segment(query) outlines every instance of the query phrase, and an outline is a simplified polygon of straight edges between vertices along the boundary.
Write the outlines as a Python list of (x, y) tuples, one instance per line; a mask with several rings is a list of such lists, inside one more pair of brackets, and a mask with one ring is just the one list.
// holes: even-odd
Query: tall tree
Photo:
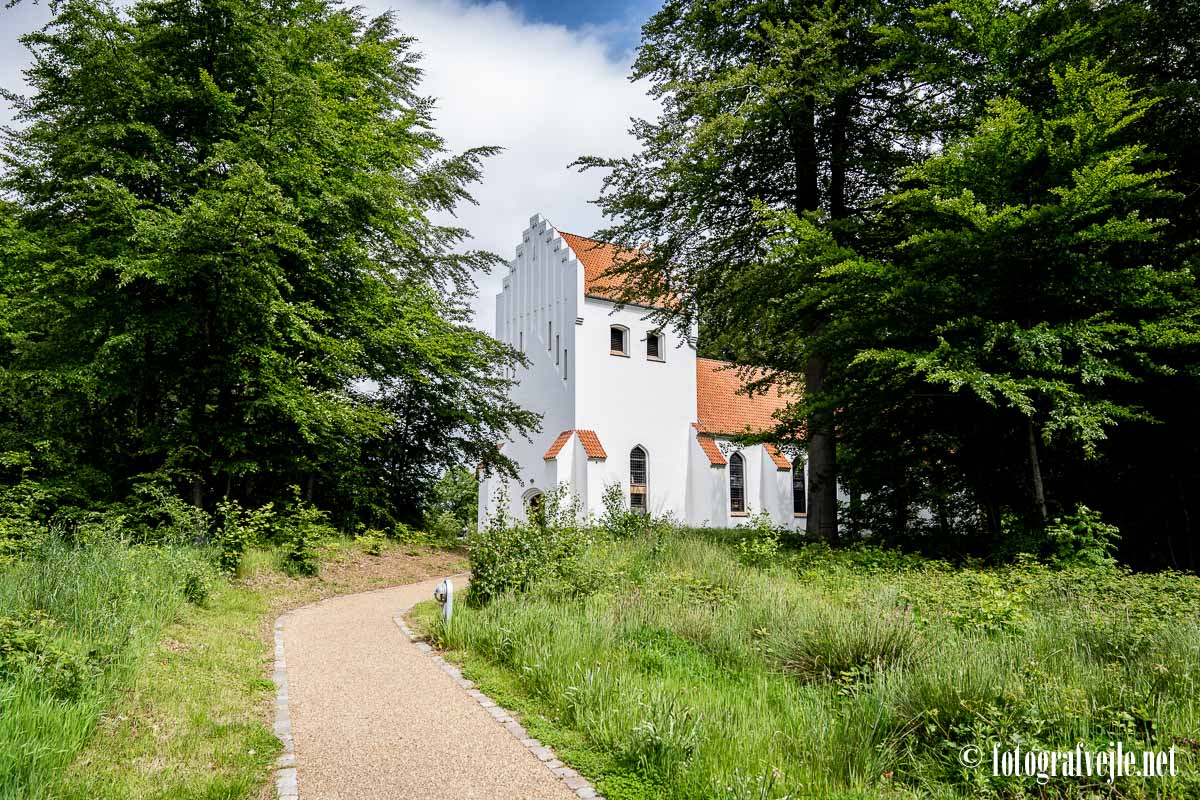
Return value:
[[(436, 467), (480, 457), (500, 431), (526, 431), (534, 421), (505, 400), (504, 368), (519, 362), (520, 355), (469, 329), (462, 313), (472, 270), (489, 268), (496, 257), (477, 251), (457, 252), (467, 231), (432, 223), (429, 215), (471, 200), (467, 191), (493, 147), (449, 155), (432, 126), (432, 101), (418, 94), (420, 74), (412, 40), (398, 33), (391, 15), (370, 18), (326, 0), (143, 0), (124, 10), (98, 0), (63, 0), (48, 28), (22, 38), (35, 57), (26, 74), (33, 91), (28, 99), (6, 95), (17, 106), (19, 127), (5, 130), (1, 184), (12, 204), (0, 230), (4, 294), (0, 363), (6, 448), (24, 453), (21, 470), (76, 487), (85, 497), (119, 497), (141, 473), (167, 474), (199, 506), (230, 495), (265, 501), (297, 483), (312, 498), (347, 491), (332, 471), (393, 436), (405, 413), (401, 399), (416, 386), (459, 432), (433, 450)], [(384, 485), (383, 511), (411, 504), (415, 481), (409, 473)], [(426, 455), (420, 474), (430, 471), (427, 442), (405, 440)], [(390, 467), (402, 471), (409, 461), (392, 457)]]
[[(609, 169), (599, 205), (619, 223), (601, 235), (638, 250), (638, 257), (617, 268), (628, 276), (628, 299), (651, 299), (670, 308), (666, 315), (683, 329), (699, 316), (709, 347), (743, 365), (765, 368), (773, 380), (803, 388), (804, 400), (791, 421), (781, 425), (778, 435), (801, 435), (807, 440), (810, 478), (809, 529), (831, 539), (838, 529), (835, 408), (823, 401), (837, 375), (831, 357), (830, 317), (818, 302), (790, 306), (788, 347), (762, 335), (779, 293), (766, 283), (762, 211), (789, 211), (830, 231), (834, 247), (854, 241), (862, 209), (888, 185), (896, 169), (910, 159), (913, 150), (898, 132), (916, 95), (890, 69), (895, 51), (878, 30), (908, 12), (880, 2), (713, 2), (673, 0), (647, 23), (632, 77), (647, 80), (664, 107), (657, 121), (636, 120), (633, 131), (642, 146), (638, 155), (626, 159), (583, 158), (581, 165)], [(812, 279), (824, 258), (784, 266)]]

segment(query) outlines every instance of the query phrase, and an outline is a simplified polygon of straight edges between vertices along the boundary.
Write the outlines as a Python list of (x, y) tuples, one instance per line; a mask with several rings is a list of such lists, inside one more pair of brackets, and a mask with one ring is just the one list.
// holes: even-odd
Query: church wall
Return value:
[[(691, 344), (669, 329), (663, 332), (662, 361), (649, 360), (646, 355), (646, 334), (658, 326), (647, 318), (649, 310), (631, 306), (617, 310), (613, 302), (587, 297), (579, 315), (583, 322), (575, 326), (580, 355), (576, 389), (576, 427), (595, 430), (609, 457), (589, 468), (588, 503), (599, 514), (599, 500), (606, 485), (617, 482), (627, 491), (629, 476), (629, 455), (632, 448), (640, 444), (648, 453), (648, 508), (655, 513), (673, 512), (680, 519), (686, 513), (688, 448), (696, 402), (695, 351)], [(619, 324), (627, 329), (627, 356), (610, 356), (610, 326)]]
[[(544, 491), (570, 476), (570, 466), (564, 474), (559, 462), (569, 463), (570, 459), (543, 461), (543, 455), (560, 432), (576, 427), (574, 397), (576, 367), (575, 320), (582, 291), (582, 271), (578, 261), (552, 226), (540, 215), (533, 215), (509, 265), (509, 274), (504, 278), (502, 291), (497, 295), (496, 337), (524, 352), (531, 365), (517, 370), (518, 384), (512, 389), (512, 398), (523, 407), (543, 415), (541, 430), (529, 441), (519, 438), (504, 444), (502, 453), (520, 463), (519, 480), (508, 484), (508, 513), (514, 517), (524, 519), (523, 496), (533, 489)], [(488, 502), (481, 502), (480, 520), (494, 511), (494, 496), (500, 481), (494, 478), (481, 483), (481, 493), (486, 487)]]

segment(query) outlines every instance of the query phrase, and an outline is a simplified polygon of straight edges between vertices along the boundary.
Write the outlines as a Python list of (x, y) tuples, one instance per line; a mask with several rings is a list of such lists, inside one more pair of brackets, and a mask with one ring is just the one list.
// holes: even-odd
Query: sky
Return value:
[[(439, 131), (453, 152), (477, 145), (500, 145), (505, 151), (485, 163), (483, 181), (471, 190), (479, 205), (459, 208), (456, 223), (473, 232), (473, 245), (510, 259), (530, 216), (540, 212), (561, 230), (587, 235), (606, 222), (591, 201), (599, 194), (601, 175), (594, 171), (582, 175), (566, 166), (580, 155), (620, 156), (633, 152), (634, 142), (628, 132), (631, 117), (655, 117), (656, 106), (643, 87), (627, 80), (642, 23), (658, 8), (653, 0), (609, 2), (514, 0), (507, 2), (470, 2), (466, 0), (357, 0), (370, 12), (395, 11), (400, 30), (417, 38), (426, 74), (421, 93), (437, 98), (436, 118)], [(21, 33), (35, 29), (49, 20), (46, 5), (25, 0), (9, 10), (0, 8), (0, 87), (21, 91), (25, 88), (21, 73), (30, 56), (16, 40)], [(477, 326), (491, 333), (494, 328), (494, 299), (505, 271), (503, 267), (477, 277), (479, 292), (472, 304)], [(11, 123), (11, 109), (0, 99), (0, 124)]]

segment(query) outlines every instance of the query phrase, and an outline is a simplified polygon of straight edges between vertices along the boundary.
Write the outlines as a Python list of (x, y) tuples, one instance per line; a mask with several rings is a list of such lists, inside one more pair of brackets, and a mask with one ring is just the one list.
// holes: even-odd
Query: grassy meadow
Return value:
[[(1200, 695), (1200, 579), (1179, 574), (1132, 575), (1113, 568), (1054, 570), (1032, 563), (995, 569), (961, 568), (868, 548), (832, 552), (816, 545), (765, 555), (754, 541), (733, 542), (700, 532), (661, 531), (616, 541), (599, 537), (576, 552), (566, 565), (482, 605), (459, 604), (451, 625), (442, 629), (433, 607), (417, 607), (417, 621), (496, 700), (521, 713), (524, 726), (592, 780), (609, 800), (692, 799), (1054, 797), (1200, 797)], [(1178, 777), (1158, 779), (1119, 778), (1115, 787), (1093, 779), (1059, 779), (1040, 787), (1031, 779), (991, 778), (991, 747), (1066, 750), (1080, 743), (1101, 750), (1117, 740), (1128, 750), (1177, 748)], [(987, 753), (984, 767), (963, 767), (959, 751), (972, 744)]]

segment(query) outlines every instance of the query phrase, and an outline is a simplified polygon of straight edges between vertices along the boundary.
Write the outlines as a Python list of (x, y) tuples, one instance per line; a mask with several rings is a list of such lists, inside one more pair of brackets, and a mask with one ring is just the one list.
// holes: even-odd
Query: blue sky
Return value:
[(517, 0), (510, 4), (528, 18), (558, 24), (576, 30), (593, 32), (605, 39), (615, 50), (627, 52), (634, 49), (638, 43), (640, 27), (645, 20), (658, 9), (659, 3), (646, 0), (626, 0), (619, 2), (576, 0)]

